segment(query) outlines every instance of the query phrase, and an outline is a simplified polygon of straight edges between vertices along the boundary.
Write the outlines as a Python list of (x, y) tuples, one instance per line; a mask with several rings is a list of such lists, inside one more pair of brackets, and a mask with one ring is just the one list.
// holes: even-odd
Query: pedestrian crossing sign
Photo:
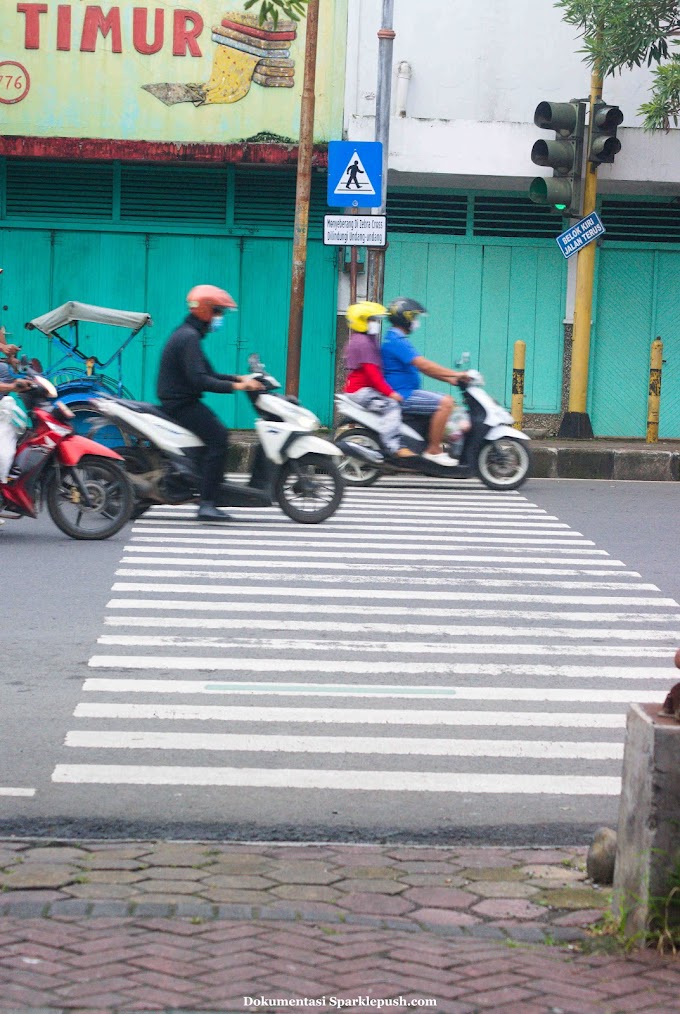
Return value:
[(333, 141), (329, 143), (328, 158), (328, 190), (327, 201), (330, 207), (377, 207), (381, 205), (382, 197), (382, 142), (367, 142)]

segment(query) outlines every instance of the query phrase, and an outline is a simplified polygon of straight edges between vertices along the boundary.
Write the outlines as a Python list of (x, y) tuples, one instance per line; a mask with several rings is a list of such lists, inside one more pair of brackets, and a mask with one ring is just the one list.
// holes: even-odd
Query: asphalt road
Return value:
[[(315, 621), (315, 592), (337, 588), (336, 559), (352, 561), (368, 612), (400, 588), (416, 589), (405, 605), (421, 611), (403, 622), (429, 623), (428, 606), (458, 608), (457, 625), (481, 621), (465, 617), (467, 588), (490, 600), (475, 612), (497, 623), (508, 605), (495, 583), (509, 578), (491, 559), (499, 553), (541, 553), (543, 549), (503, 545), (505, 535), (490, 536), (474, 564), (460, 564), (461, 551), (479, 548), (451, 544), (451, 535), (466, 523), (466, 498), (482, 518), (490, 500), (479, 500), (480, 487), (462, 485), (454, 490), (459, 516), (442, 520), (427, 502), (452, 504), (443, 487), (423, 482), (405, 492), (383, 485), (354, 493), (335, 522), (302, 531), (277, 513), (252, 512), (233, 539), (243, 544), (239, 560), (254, 556), (259, 572), (251, 578), (233, 558), (214, 561), (239, 570), (227, 575), (241, 589), (232, 599), (253, 597), (253, 613), (241, 612), (234, 632), (193, 625), (215, 595), (201, 593), (208, 571), (194, 571), (197, 591), (179, 595), (156, 625), (149, 626), (149, 600), (167, 601), (168, 589), (123, 573), (125, 546), (138, 542), (137, 552), (166, 553), (173, 539), (204, 535), (176, 517), (149, 521), (104, 543), (77, 543), (61, 535), (48, 519), (6, 523), (0, 533), (5, 578), (0, 755), (0, 835), (179, 837), (549, 844), (586, 842), (595, 826), (616, 823), (617, 797), (610, 789), (621, 763), (605, 751), (620, 748), (625, 703), (608, 704), (607, 691), (642, 698), (644, 681), (570, 679), (557, 673), (521, 677), (521, 667), (555, 660), (564, 639), (556, 633), (524, 640), (518, 628), (504, 657), (515, 669), (484, 676), (484, 667), (499, 664), (499, 651), (485, 655), (483, 635), (465, 634), (468, 649), (443, 657), (425, 647), (439, 636), (356, 634), (359, 642), (403, 640), (403, 650), (361, 651), (334, 624), (361, 619), (361, 608), (339, 600), (321, 633), (302, 633), (303, 621)], [(570, 529), (556, 532), (626, 565), (623, 583), (657, 586), (643, 612), (670, 614), (657, 628), (680, 630), (678, 606), (655, 606), (654, 596), (680, 601), (680, 552), (677, 534), (677, 484), (535, 479), (522, 490), (519, 506), (537, 507)], [(409, 724), (370, 728), (364, 724), (296, 725), (294, 751), (308, 734), (362, 738), (377, 743), (383, 735), (412, 742), (416, 755), (395, 759), (390, 754), (292, 757), (275, 749), (291, 728), (271, 717), (280, 705), (374, 709), (383, 703), (345, 693), (373, 682), (413, 688), (467, 684), (478, 696), (455, 707), (492, 712), (491, 728), (435, 729), (441, 742), (514, 744), (523, 737), (558, 746), (566, 739), (595, 751), (590, 761), (528, 760), (509, 752), (502, 763), (487, 754), (451, 758), (416, 753), (431, 729)], [(155, 706), (159, 697), (144, 693), (83, 692), (86, 679), (201, 679), (208, 691), (221, 686), (218, 705), (254, 707), (253, 718), (233, 724), (204, 721), (106, 721), (99, 700)], [(214, 767), (232, 772), (245, 761), (234, 741), (208, 749), (200, 737), (234, 729), (269, 751), (257, 754), (263, 785), (186, 785), (172, 773), (189, 767), (212, 775)], [(654, 700), (676, 680), (671, 660), (677, 643), (666, 637), (647, 650), (634, 644), (628, 659), (614, 638), (619, 657), (567, 657), (560, 662), (609, 666), (652, 666)], [(422, 539), (419, 586), (437, 589), (434, 601), (424, 598), (383, 543), (375, 569), (371, 567), (371, 530), (384, 539), (407, 520), (416, 534), (393, 537)], [(283, 699), (275, 693), (246, 698), (226, 693), (233, 680), (341, 683), (346, 688), (338, 699)], [(503, 723), (503, 711), (589, 712), (595, 725), (574, 730), (544, 723), (527, 734)], [(334, 790), (331, 775), (351, 778), (396, 770), (412, 784), (409, 791)], [(570, 792), (568, 780), (561, 795), (525, 788), (538, 772), (561, 778), (600, 779), (608, 792)], [(416, 772), (435, 779), (449, 775), (452, 768), (471, 777), (471, 791), (414, 791)], [(310, 579), (293, 549), (277, 551), (271, 539), (312, 539), (309, 555), (319, 569)], [(568, 694), (560, 705), (516, 700), (517, 684)], [(235, 551), (178, 544), (172, 579), (185, 587), (189, 553)], [(394, 698), (385, 707), (451, 709), (451, 701)], [(303, 770), (329, 783), (316, 788), (288, 786), (285, 775)], [(215, 704), (215, 697), (171, 693), (161, 699), (202, 707)], [(567, 704), (574, 686), (601, 694), (599, 703)], [(470, 678), (437, 676), (451, 660), (470, 665)], [(270, 615), (271, 599), (280, 602), (275, 636), (257, 628)], [(477, 782), (502, 769), (502, 791), (476, 790)], [(253, 668), (220, 670), (219, 666), (251, 651)], [(167, 784), (143, 783), (153, 765), (171, 772)], [(140, 768), (142, 783), (132, 785), (119, 777), (122, 764)], [(546, 659), (521, 654), (535, 640), (547, 642)], [(136, 581), (144, 588), (113, 591), (122, 604), (111, 609), (112, 585)], [(345, 539), (345, 550), (319, 556), (327, 539)], [(182, 750), (153, 738), (160, 736), (190, 736)], [(298, 589), (296, 600), (267, 592), (283, 585)], [(183, 668), (187, 655), (207, 659), (206, 668)], [(363, 530), (368, 563), (352, 552)], [(542, 594), (543, 577), (520, 578)], [(527, 617), (524, 625), (546, 628), (546, 619)], [(497, 687), (499, 699), (485, 700), (485, 686)], [(33, 796), (2, 794), (16, 789), (35, 789)], [(124, 749), (121, 734), (142, 736)], [(288, 663), (278, 673), (271, 658)], [(193, 598), (197, 611), (181, 611)]]

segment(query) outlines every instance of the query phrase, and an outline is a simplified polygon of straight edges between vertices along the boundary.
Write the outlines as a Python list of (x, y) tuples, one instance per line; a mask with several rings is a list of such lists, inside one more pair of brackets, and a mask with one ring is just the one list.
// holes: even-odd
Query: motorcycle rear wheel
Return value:
[[(55, 525), (69, 537), (79, 540), (103, 540), (115, 535), (130, 519), (134, 504), (134, 495), (131, 484), (123, 468), (114, 461), (106, 458), (87, 457), (82, 459), (78, 466), (54, 468), (48, 478), (45, 494), (48, 512)], [(75, 472), (93, 503), (87, 507), (82, 501), (82, 496), (75, 479)]]
[[(338, 467), (346, 485), (356, 487), (366, 487), (374, 484), (380, 478), (381, 470), (369, 463), (356, 458), (344, 456)], [(336, 431), (335, 438), (362, 446), (382, 454), (382, 450), (376, 438), (366, 429), (360, 426), (350, 426)]]
[(516, 489), (523, 485), (529, 476), (531, 468), (531, 455), (526, 441), (509, 437), (502, 438), (483, 444), (480, 450), (477, 462), (477, 475), (488, 488), (507, 491)]
[(333, 515), (339, 507), (343, 497), (344, 485), (340, 472), (334, 461), (322, 455), (308, 454), (300, 458), (286, 461), (279, 470), (275, 486), (275, 497), (283, 512), (294, 521), (307, 524), (320, 523)]

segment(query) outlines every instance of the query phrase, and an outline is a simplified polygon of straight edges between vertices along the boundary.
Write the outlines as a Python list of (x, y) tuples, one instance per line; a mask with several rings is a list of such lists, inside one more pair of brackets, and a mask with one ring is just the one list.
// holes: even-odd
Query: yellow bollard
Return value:
[(648, 405), (646, 443), (658, 442), (658, 435), (660, 408), (661, 385), (663, 356), (663, 343), (658, 336), (652, 343), (651, 348)]
[(523, 422), (524, 383), (525, 371), (526, 343), (520, 340), (515, 342), (514, 346), (511, 407), (511, 414), (514, 420), (513, 427), (521, 431)]

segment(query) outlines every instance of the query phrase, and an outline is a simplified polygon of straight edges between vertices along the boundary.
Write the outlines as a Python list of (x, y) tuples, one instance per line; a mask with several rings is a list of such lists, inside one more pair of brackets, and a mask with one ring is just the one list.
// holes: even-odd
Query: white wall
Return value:
[[(392, 116), (389, 169), (397, 173), (447, 176), (526, 179), (550, 172), (533, 165), (529, 156), (534, 140), (551, 135), (533, 126), (534, 107), (542, 100), (564, 101), (589, 95), (590, 70), (578, 51), (583, 44), (571, 26), (566, 26), (550, 0), (395, 0), (394, 76), (392, 90), (393, 113), (396, 99), (396, 74), (399, 61), (406, 60), (412, 67), (405, 118)], [(623, 108), (625, 126), (618, 131), (623, 147), (613, 166), (601, 167), (602, 189), (640, 190), (622, 181), (658, 182), (661, 193), (680, 181), (680, 131), (644, 133), (637, 110), (646, 97), (652, 74), (645, 66), (605, 80), (604, 99)], [(382, 0), (350, 0), (345, 115), (346, 136), (354, 140), (373, 140), (377, 67), (377, 32), (380, 26)], [(455, 186), (455, 178), (441, 184)]]

